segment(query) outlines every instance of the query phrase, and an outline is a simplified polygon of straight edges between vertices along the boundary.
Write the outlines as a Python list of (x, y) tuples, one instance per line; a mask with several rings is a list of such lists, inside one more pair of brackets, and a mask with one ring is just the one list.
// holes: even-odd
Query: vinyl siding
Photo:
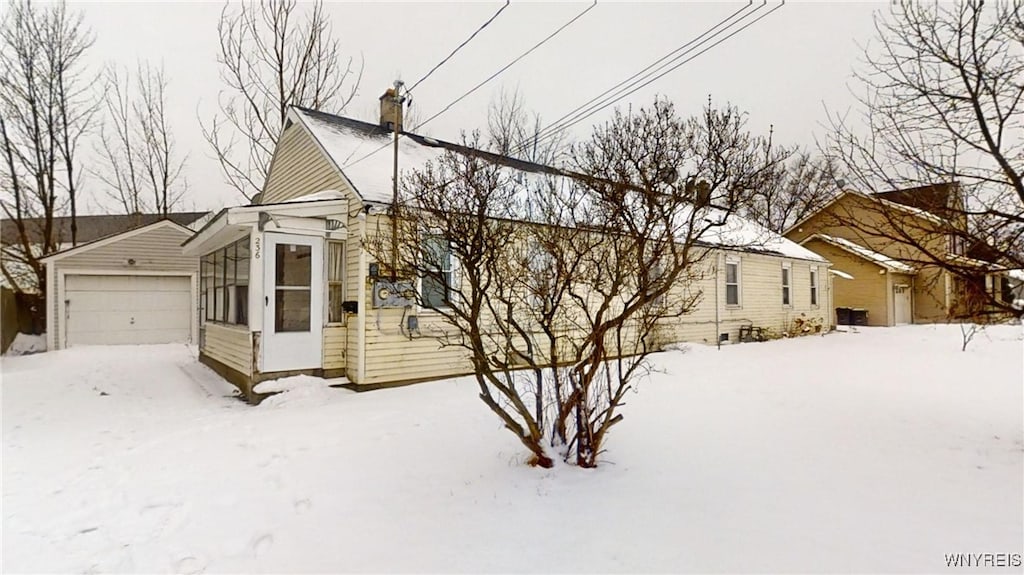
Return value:
[(855, 279), (836, 278), (833, 283), (833, 307), (863, 308), (868, 311), (868, 326), (890, 326), (893, 322), (891, 309), (892, 299), (887, 283), (887, 274), (882, 273), (885, 269), (820, 240), (810, 240), (804, 246), (831, 261), (834, 268), (852, 275)]
[(346, 368), (346, 352), (347, 328), (344, 326), (333, 326), (328, 326), (323, 329), (323, 354), (322, 365), (325, 370), (333, 370)]
[[(180, 271), (187, 275), (198, 271), (199, 258), (182, 256), (180, 245), (192, 234), (170, 226), (165, 226), (148, 231), (92, 249), (86, 249), (79, 253), (56, 260), (57, 270), (84, 269), (115, 269), (123, 271), (137, 270), (156, 271)], [(135, 259), (135, 265), (127, 265), (128, 258)]]
[[(713, 252), (703, 263), (705, 277), (690, 286), (691, 292), (700, 291), (701, 299), (692, 312), (680, 318), (665, 320), (662, 325), (662, 336), (666, 341), (715, 344), (717, 340), (716, 329), (716, 306), (718, 310), (718, 333), (727, 334), (730, 342), (738, 342), (740, 328), (747, 325), (771, 329), (781, 333), (792, 328), (794, 320), (803, 314), (808, 318), (821, 318), (824, 331), (833, 326), (833, 318), (828, 309), (831, 296), (827, 279), (828, 263), (783, 258), (745, 252)], [(726, 257), (739, 259), (740, 263), (740, 306), (727, 306), (724, 264)], [(782, 265), (784, 261), (790, 263), (792, 274), (790, 281), (792, 306), (784, 306), (782, 302)], [(810, 269), (813, 265), (818, 268), (818, 305), (810, 304)], [(715, 264), (722, 265), (716, 279)]]
[(331, 161), (327, 159), (311, 136), (299, 124), (292, 124), (286, 128), (277, 144), (260, 200), (261, 204), (276, 203), (309, 194), (327, 190), (351, 191)]
[[(133, 271), (179, 272), (183, 275), (198, 274), (199, 258), (182, 256), (180, 244), (190, 237), (191, 233), (170, 225), (164, 225), (92, 248), (83, 245), (82, 251), (51, 261), (49, 265), (54, 269), (54, 280), (48, 287), (49, 312), (52, 316), (56, 347), (61, 348), (64, 342), (60, 335), (63, 329), (63, 303), (58, 295), (60, 272), (72, 274), (77, 270), (102, 271), (107, 270), (122, 273)], [(134, 259), (134, 266), (127, 263), (128, 259)]]
[(252, 341), (250, 333), (246, 326), (228, 326), (212, 323), (206, 323), (203, 327), (203, 353), (208, 356), (248, 376), (252, 374)]
[(944, 322), (947, 318), (945, 298), (946, 294), (946, 278), (948, 274), (939, 267), (929, 266), (920, 270), (915, 278), (913, 294), (913, 317), (915, 323)]
[[(733, 309), (725, 307), (725, 271), (717, 277), (720, 306), (720, 333), (729, 333), (729, 341), (738, 341), (740, 327), (749, 324), (782, 332), (791, 328), (794, 319), (802, 315), (820, 318), (826, 331), (834, 323), (829, 308), (828, 263), (786, 259), (772, 256), (736, 252), (730, 254), (741, 259), (741, 307)], [(472, 373), (473, 368), (467, 350), (454, 346), (443, 346), (440, 334), (453, 330), (440, 317), (428, 310), (418, 311), (420, 333), (411, 338), (402, 330), (404, 309), (376, 309), (372, 307), (372, 291), (367, 288), (367, 301), (361, 302), (367, 311), (366, 358), (366, 377), (356, 383), (371, 384), (430, 379)], [(716, 340), (715, 317), (715, 277), (713, 264), (717, 254), (712, 254), (704, 264), (705, 277), (686, 288), (680, 286), (679, 290), (701, 290), (702, 297), (693, 312), (681, 318), (666, 320), (655, 334), (661, 344), (686, 341), (713, 344)], [(792, 306), (782, 306), (782, 261), (791, 264)], [(350, 367), (354, 368), (358, 351), (356, 323), (354, 319), (350, 324), (349, 352)], [(818, 270), (818, 305), (810, 305), (810, 269), (814, 265)], [(356, 272), (351, 263), (357, 261), (358, 250), (349, 253), (353, 277)], [(368, 218), (367, 230), (376, 230), (377, 218)]]

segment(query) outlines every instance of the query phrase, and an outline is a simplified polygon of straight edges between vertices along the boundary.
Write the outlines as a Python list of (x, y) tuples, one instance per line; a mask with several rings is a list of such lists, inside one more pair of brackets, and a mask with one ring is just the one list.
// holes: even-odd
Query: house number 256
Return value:
[(254, 259), (260, 259), (261, 255), (261, 238), (257, 237), (254, 240)]

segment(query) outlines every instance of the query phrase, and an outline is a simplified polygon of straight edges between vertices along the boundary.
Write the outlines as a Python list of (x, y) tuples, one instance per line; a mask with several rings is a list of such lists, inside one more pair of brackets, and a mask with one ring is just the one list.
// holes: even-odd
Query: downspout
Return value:
[(720, 317), (720, 304), (721, 306), (719, 291), (719, 270), (723, 254), (719, 252), (716, 254), (715, 275), (715, 298), (716, 302), (715, 311), (715, 328), (716, 346), (719, 351), (721, 348)]
[(358, 378), (357, 384), (365, 382), (366, 364), (366, 303), (367, 261), (365, 245), (366, 233), (366, 213), (365, 208), (357, 215), (360, 241), (358, 261), (358, 286), (357, 295), (358, 299), (357, 318)]

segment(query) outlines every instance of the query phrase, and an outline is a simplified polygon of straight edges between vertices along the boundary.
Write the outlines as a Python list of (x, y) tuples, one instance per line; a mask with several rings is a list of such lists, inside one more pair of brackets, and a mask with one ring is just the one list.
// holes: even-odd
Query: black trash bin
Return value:
[(850, 310), (850, 325), (861, 326), (866, 326), (868, 322), (867, 319), (868, 314), (868, 310), (860, 308), (854, 308)]
[(851, 317), (851, 308), (843, 307), (836, 307), (836, 319), (837, 325), (850, 325)]

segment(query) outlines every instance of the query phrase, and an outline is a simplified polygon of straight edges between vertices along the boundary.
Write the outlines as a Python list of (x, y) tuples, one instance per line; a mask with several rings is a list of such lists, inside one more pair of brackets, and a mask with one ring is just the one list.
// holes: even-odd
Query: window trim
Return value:
[(783, 308), (793, 308), (793, 294), (792, 285), (793, 283), (792, 262), (782, 262), (780, 277), (781, 280), (782, 296), (781, 300)]
[(818, 266), (811, 265), (810, 268), (809, 283), (811, 300), (810, 301), (810, 305), (812, 309), (818, 309), (820, 306), (820, 283), (819, 270)]
[[(724, 293), (724, 298), (726, 309), (741, 309), (743, 305), (742, 288), (742, 261), (740, 257), (736, 256), (726, 256), (725, 261), (725, 272), (723, 280), (725, 286)], [(730, 285), (736, 285), (737, 298), (737, 303), (731, 305), (728, 301), (728, 286)], [(728, 283), (728, 265), (736, 265), (736, 280), (735, 284)]]

